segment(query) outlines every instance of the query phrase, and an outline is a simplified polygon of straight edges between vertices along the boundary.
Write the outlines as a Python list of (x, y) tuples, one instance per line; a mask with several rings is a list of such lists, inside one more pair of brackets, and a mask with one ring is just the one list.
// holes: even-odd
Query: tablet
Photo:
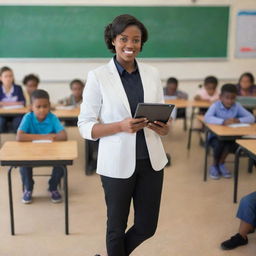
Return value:
[(148, 119), (150, 123), (151, 122), (158, 121), (165, 123), (167, 123), (170, 118), (170, 116), (175, 106), (176, 105), (171, 104), (143, 103), (138, 103), (134, 117), (135, 118), (140, 118), (144, 117)]

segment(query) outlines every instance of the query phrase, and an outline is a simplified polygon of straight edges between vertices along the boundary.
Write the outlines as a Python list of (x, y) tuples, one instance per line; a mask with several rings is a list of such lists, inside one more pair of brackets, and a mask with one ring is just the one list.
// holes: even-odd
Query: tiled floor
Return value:
[[(172, 156), (172, 167), (165, 169), (165, 177), (161, 211), (158, 230), (155, 236), (139, 247), (132, 255), (137, 256), (224, 256), (254, 256), (256, 252), (256, 234), (250, 234), (248, 245), (230, 252), (222, 251), (219, 247), (220, 242), (237, 232), (239, 222), (235, 217), (237, 205), (232, 203), (233, 180), (222, 179), (217, 181), (209, 180), (206, 183), (202, 181), (203, 150), (198, 144), (198, 136), (193, 136), (192, 147), (189, 154), (186, 149), (187, 134), (182, 130), (182, 121), (177, 121), (173, 126), (171, 134), (163, 139), (166, 149)], [(37, 177), (35, 187), (33, 204), (24, 206), (21, 202), (21, 185), (18, 170), (13, 174), (15, 218), (17, 236), (10, 236), (7, 184), (7, 168), (1, 168), (0, 175), (0, 256), (92, 256), (96, 253), (101, 253), (105, 251), (105, 207), (103, 193), (98, 175), (84, 176), (84, 153), (83, 142), (80, 138), (76, 128), (68, 128), (69, 138), (79, 140), (79, 158), (69, 170), (70, 216), (70, 236), (64, 235), (64, 215), (63, 204), (54, 205), (49, 200), (47, 189), (47, 177)], [(255, 190), (256, 180), (255, 168), (253, 174), (247, 174), (246, 169), (246, 162), (243, 158), (241, 166), (241, 173), (239, 183), (239, 198)], [(14, 140), (14, 135), (5, 135), (2, 140)], [(41, 168), (40, 172), (49, 172), (49, 169)], [(233, 168), (233, 163), (228, 163), (229, 168)], [(132, 223), (132, 217), (128, 222)]]

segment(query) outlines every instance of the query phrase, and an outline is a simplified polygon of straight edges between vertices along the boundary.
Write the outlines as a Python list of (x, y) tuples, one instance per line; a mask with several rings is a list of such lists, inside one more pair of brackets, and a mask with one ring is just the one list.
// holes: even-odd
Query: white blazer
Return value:
[[(86, 139), (93, 140), (92, 135), (92, 129), (95, 124), (100, 123), (109, 123), (118, 122), (132, 117), (129, 103), (118, 72), (113, 59), (109, 63), (89, 72), (85, 88), (83, 94), (83, 101), (80, 107), (81, 108), (78, 120), (78, 125), (81, 136)], [(100, 138), (98, 153), (97, 169), (97, 173), (104, 176), (115, 178), (129, 178), (135, 172), (136, 156), (136, 133), (128, 133), (123, 132)], [(138, 62), (138, 67), (143, 85), (144, 93), (144, 103), (160, 103), (164, 102), (163, 97), (163, 91), (158, 72), (155, 68)], [(167, 162), (166, 155), (159, 135), (148, 128), (144, 128), (145, 137), (151, 163), (154, 170), (158, 171), (164, 168)]]

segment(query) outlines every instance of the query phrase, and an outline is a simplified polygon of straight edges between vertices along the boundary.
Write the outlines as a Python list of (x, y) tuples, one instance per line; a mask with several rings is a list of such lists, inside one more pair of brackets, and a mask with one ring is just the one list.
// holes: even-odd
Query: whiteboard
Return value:
[(239, 11), (237, 17), (237, 27), (236, 48), (236, 54), (235, 52), (236, 57), (241, 58), (255, 58), (256, 56), (256, 10), (254, 11)]

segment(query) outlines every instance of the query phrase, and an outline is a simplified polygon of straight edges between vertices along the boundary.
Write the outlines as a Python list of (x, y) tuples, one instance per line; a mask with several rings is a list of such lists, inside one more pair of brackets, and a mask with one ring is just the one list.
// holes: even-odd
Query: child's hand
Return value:
[(224, 125), (228, 125), (236, 123), (240, 123), (240, 120), (236, 118), (229, 118), (231, 119), (226, 119), (223, 124)]
[(56, 134), (46, 134), (45, 137), (45, 139), (54, 141), (56, 137)]

